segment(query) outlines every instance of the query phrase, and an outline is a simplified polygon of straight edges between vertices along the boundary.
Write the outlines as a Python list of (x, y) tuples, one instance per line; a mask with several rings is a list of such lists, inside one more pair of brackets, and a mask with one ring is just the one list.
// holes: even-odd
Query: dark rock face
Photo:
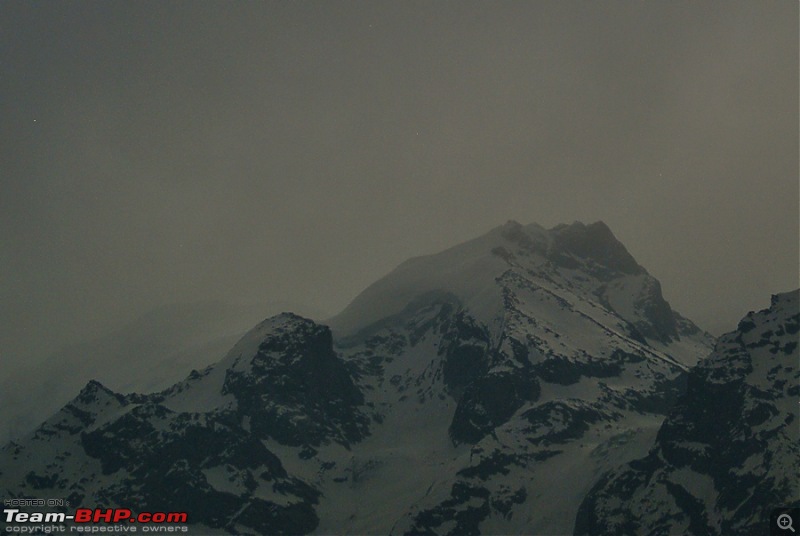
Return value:
[(601, 407), (594, 407), (590, 404), (580, 400), (565, 400), (544, 403), (524, 412), (522, 416), (529, 425), (525, 429), (528, 440), (532, 444), (545, 446), (563, 443), (580, 438), (589, 429), (592, 424), (602, 421), (613, 421), (621, 418), (621, 414), (617, 412), (611, 412)]
[[(139, 511), (190, 511), (189, 522), (236, 533), (253, 531), (274, 534), (305, 534), (317, 527), (318, 521), (313, 505), (318, 502), (319, 492), (300, 480), (288, 475), (279, 459), (254, 436), (240, 426), (235, 412), (222, 410), (205, 413), (175, 412), (161, 404), (164, 395), (118, 395), (92, 380), (64, 410), (39, 428), (34, 435), (33, 449), (51, 442), (66, 449), (49, 461), (47, 473), (28, 472), (22, 496), (37, 496), (37, 492), (57, 490), (73, 504), (81, 504), (88, 500), (96, 507), (134, 507)], [(16, 460), (26, 453), (19, 447), (10, 452)], [(99, 471), (95, 473), (91, 460), (99, 461)]]
[(442, 338), (442, 350), (444, 354), (443, 369), (443, 380), (449, 391), (457, 398), (463, 393), (464, 388), (486, 373), (488, 368), (489, 362), (488, 354), (490, 350), (491, 342), (487, 329), (462, 311), (453, 317), (453, 321), (449, 324), (449, 328)]
[[(624, 246), (616, 238), (608, 227), (602, 222), (597, 222), (589, 225), (579, 223), (558, 226), (552, 229), (555, 239), (550, 255), (553, 260), (558, 263), (566, 263), (567, 267), (572, 267), (568, 257), (573, 256), (594, 260), (598, 268), (603, 267), (610, 273), (616, 271), (625, 274), (636, 274), (643, 273), (644, 269), (637, 263)], [(596, 273), (601, 275), (601, 270)]]
[(666, 342), (679, 338), (677, 330), (677, 323), (675, 315), (668, 303), (664, 300), (660, 284), (657, 280), (651, 279), (644, 292), (637, 301), (636, 307), (641, 310), (645, 321), (641, 321), (634, 324), (635, 328), (645, 337)]
[[(212, 367), (201, 373), (194, 371), (185, 381), (154, 395), (119, 395), (92, 380), (60, 413), (39, 428), (32, 437), (31, 449), (53, 442), (66, 449), (47, 465), (47, 472), (29, 471), (21, 491), (59, 489), (77, 505), (89, 497), (99, 507), (134, 506), (141, 511), (190, 511), (189, 522), (233, 533), (302, 534), (315, 530), (319, 521), (315, 509), (321, 493), (309, 484), (287, 473), (280, 459), (263, 443), (265, 438), (275, 439), (286, 445), (310, 446), (336, 442), (347, 445), (367, 434), (367, 418), (359, 412), (364, 400), (345, 366), (333, 350), (330, 330), (293, 314), (272, 318), (254, 353), (245, 353), (227, 364), (228, 368), (215, 375)], [(182, 397), (191, 396), (195, 388), (207, 393), (189, 404), (207, 405), (206, 410), (195, 412), (170, 409)], [(15, 459), (26, 455), (26, 449), (19, 447), (7, 452)]]
[(421, 512), (417, 515), (412, 529), (405, 533), (409, 535), (424, 534), (439, 534), (438, 528), (443, 525), (455, 521), (455, 526), (445, 534), (478, 536), (480, 534), (479, 523), (490, 515), (490, 492), (486, 488), (473, 486), (462, 482), (458, 482), (452, 486), (451, 497), (435, 508)]
[(739, 325), (738, 330), (723, 337), (710, 357), (691, 371), (686, 392), (659, 430), (655, 445), (648, 456), (604, 477), (592, 490), (581, 505), (576, 522), (575, 534), (754, 534), (768, 531), (769, 510), (779, 505), (800, 505), (800, 488), (796, 476), (800, 470), (800, 440), (797, 402), (799, 374), (797, 336), (800, 317), (796, 292), (775, 296), (770, 309), (748, 315)]
[[(663, 297), (660, 284), (657, 280), (643, 273), (644, 280), (640, 292), (631, 305), (638, 314), (640, 318), (628, 322), (628, 335), (638, 341), (644, 343), (649, 339), (668, 344), (672, 341), (680, 340), (681, 332), (686, 336), (698, 335), (701, 331), (695, 325), (672, 310), (669, 304)], [(608, 285), (603, 284), (597, 289), (596, 293), (599, 300), (605, 306), (613, 310), (614, 308), (608, 296)]]
[[(540, 390), (538, 381), (532, 371), (525, 346), (512, 339), (507, 339), (509, 350), (493, 349), (489, 331), (464, 311), (460, 311), (451, 318), (442, 337), (441, 350), (443, 354), (442, 371), (443, 381), (449, 392), (458, 402), (449, 430), (450, 436), (455, 443), (474, 443), (508, 420), (524, 403), (536, 400)], [(498, 370), (497, 365), (501, 363), (510, 363), (514, 370)]]
[(481, 377), (469, 384), (459, 402), (449, 430), (451, 438), (457, 443), (475, 443), (494, 429), (507, 421), (525, 402), (534, 401), (538, 398), (540, 390), (538, 382), (530, 373), (513, 371), (505, 373), (496, 372)]
[[(100, 460), (103, 474), (111, 475), (123, 470), (128, 476), (125, 487), (109, 487), (100, 493), (110, 503), (125, 504), (135, 495), (137, 507), (143, 510), (158, 511), (178, 510), (192, 512), (192, 522), (219, 528), (231, 527), (231, 519), (248, 528), (286, 534), (314, 529), (318, 521), (312, 507), (319, 493), (300, 481), (289, 477), (278, 458), (253, 436), (236, 425), (232, 415), (211, 415), (176, 413), (154, 402), (137, 406), (120, 418), (81, 436), (81, 442), (87, 455)], [(252, 495), (262, 486), (280, 487), (288, 494), (301, 499), (295, 507), (287, 508)], [(237, 484), (238, 493), (217, 490), (208, 482), (209, 474), (221, 473)], [(254, 510), (245, 518), (235, 516), (245, 502)]]
[[(660, 288), (603, 224), (565, 226), (550, 230), (511, 222), (479, 239), (433, 256), (410, 260), (363, 294), (335, 330), (289, 313), (264, 320), (240, 340), (220, 362), (154, 395), (118, 395), (94, 381), (31, 437), (0, 450), (0, 491), (10, 496), (64, 495), (76, 504), (130, 507), (154, 511), (187, 510), (196, 529), (237, 534), (353, 533), (358, 534), (432, 534), (569, 533), (580, 499), (606, 470), (645, 455), (657, 427), (684, 389), (688, 365), (707, 353), (708, 344), (692, 323), (675, 315), (661, 296)], [(742, 422), (758, 428), (777, 418), (773, 406), (763, 397)], [(753, 324), (754, 345), (781, 356), (796, 350), (789, 344), (776, 345)], [(668, 487), (683, 511), (697, 511), (697, 497), (670, 480)], [(722, 381), (713, 395), (739, 404), (756, 396), (734, 399)], [(633, 471), (651, 470), (660, 460), (648, 458), (631, 465)], [(678, 461), (683, 444), (665, 445), (664, 452)], [(639, 472), (627, 477), (626, 489), (636, 490)], [(689, 388), (700, 393), (714, 373)], [(738, 369), (743, 375), (754, 369), (743, 362)]]
[(616, 389), (611, 388), (603, 382), (598, 383), (603, 392), (600, 399), (622, 409), (627, 409), (642, 413), (652, 413), (667, 414), (676, 404), (680, 396), (686, 392), (687, 374), (679, 374), (674, 379), (660, 378), (655, 381), (656, 388), (648, 392), (642, 392), (634, 388)]
[(572, 361), (556, 356), (547, 356), (533, 365), (536, 376), (542, 380), (551, 383), (562, 385), (572, 385), (578, 382), (582, 378), (605, 378), (619, 375), (622, 370), (622, 363), (614, 356), (610, 359), (587, 359), (583, 361)]
[(272, 437), (288, 445), (306, 445), (317, 446), (329, 439), (345, 444), (361, 439), (368, 431), (368, 420), (357, 409), (365, 400), (353, 382), (344, 364), (335, 354), (330, 329), (291, 314), (288, 327), (282, 332), (271, 334), (259, 345), (257, 353), (242, 368), (239, 364), (227, 371), (222, 393), (232, 393), (238, 403), (239, 417), (249, 417), (251, 430), (260, 438)]
[(468, 481), (457, 481), (451, 488), (450, 497), (434, 508), (424, 510), (417, 515), (411, 528), (405, 532), (406, 535), (429, 534), (445, 534), (454, 536), (467, 535), (479, 536), (481, 533), (479, 524), (495, 512), (510, 520), (512, 514), (511, 510), (514, 505), (523, 504), (528, 498), (526, 487), (520, 487), (516, 489), (504, 488), (493, 493), (487, 488)]
[[(653, 339), (666, 343), (679, 339), (677, 319), (668, 302), (664, 300), (659, 282), (648, 275), (645, 269), (639, 265), (603, 222), (598, 222), (588, 225), (577, 222), (569, 226), (565, 225), (558, 226), (551, 230), (554, 237), (548, 256), (556, 265), (571, 269), (583, 269), (602, 282), (609, 283), (620, 276), (642, 276), (647, 278), (641, 293), (632, 305), (641, 314), (641, 319), (630, 323), (630, 335), (637, 340)], [(606, 286), (602, 285), (597, 291), (598, 299), (606, 306), (613, 309), (606, 294)]]

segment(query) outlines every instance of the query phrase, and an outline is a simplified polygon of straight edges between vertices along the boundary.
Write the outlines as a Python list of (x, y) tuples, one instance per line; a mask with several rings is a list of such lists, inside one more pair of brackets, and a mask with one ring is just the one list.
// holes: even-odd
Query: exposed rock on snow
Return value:
[(276, 315), (253, 328), (217, 363), (154, 395), (118, 395), (95, 383), (32, 434), (0, 452), (0, 493), (10, 498), (58, 491), (79, 504), (190, 511), (190, 522), (213, 532), (286, 534), (317, 533), (570, 534), (580, 503), (603, 473), (646, 454), (665, 415), (684, 390), (687, 370), (710, 351), (712, 339), (668, 306), (657, 283), (602, 223), (561, 226), (551, 229), (509, 222), (481, 237), (438, 254), (409, 260), (366, 290), (327, 327), (292, 314)]

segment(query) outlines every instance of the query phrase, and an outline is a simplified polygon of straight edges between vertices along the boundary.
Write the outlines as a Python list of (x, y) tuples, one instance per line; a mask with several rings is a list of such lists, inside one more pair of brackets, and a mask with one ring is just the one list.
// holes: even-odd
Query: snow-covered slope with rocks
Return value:
[(715, 534), (746, 535), (768, 533), (770, 509), (785, 506), (800, 506), (800, 417), (798, 410), (800, 387), (798, 291), (773, 296), (770, 309), (747, 315), (740, 323), (737, 330), (723, 336), (710, 356), (690, 372), (688, 390), (664, 422), (648, 455), (604, 476), (582, 504), (576, 527), (576, 534), (645, 534), (649, 535), (690, 534), (696, 535)]
[(481, 237), (438, 254), (409, 260), (365, 291), (327, 327), (289, 313), (268, 319), (251, 330), (221, 361), (158, 394), (122, 396), (90, 382), (80, 396), (31, 435), (4, 448), (0, 457), (0, 494), (18, 498), (59, 490), (85, 505), (116, 505), (137, 509), (189, 509), (191, 521), (212, 530), (263, 533), (456, 534), (571, 533), (580, 502), (603, 473), (645, 455), (665, 415), (684, 390), (687, 370), (710, 351), (713, 339), (671, 309), (657, 283), (603, 224), (559, 226), (549, 230), (510, 222)]
[(160, 394), (121, 396), (91, 380), (76, 399), (24, 440), (10, 443), (2, 452), (0, 475), (6, 497), (36, 496), (46, 490), (66, 498), (74, 505), (117, 505), (142, 511), (189, 511), (192, 524), (235, 532), (279, 534), (307, 533), (319, 523), (313, 507), (318, 502), (319, 492), (304, 481), (288, 473), (278, 457), (264, 443), (271, 437), (292, 446), (305, 448), (330, 439), (342, 442), (357, 440), (366, 432), (365, 418), (358, 407), (362, 400), (342, 362), (334, 355), (329, 329), (295, 315), (283, 314), (263, 322), (242, 339), (219, 365), (197, 372)]
[(235, 304), (211, 301), (167, 305), (154, 310), (107, 335), (91, 341), (68, 346), (46, 357), (31, 360), (22, 366), (6, 366), (0, 382), (0, 441), (4, 443), (28, 433), (73, 398), (89, 378), (94, 378), (110, 388), (124, 392), (149, 392), (163, 389), (182, 379), (193, 368), (202, 368), (217, 361), (253, 324), (271, 312), (279, 312), (283, 309), (271, 305)]

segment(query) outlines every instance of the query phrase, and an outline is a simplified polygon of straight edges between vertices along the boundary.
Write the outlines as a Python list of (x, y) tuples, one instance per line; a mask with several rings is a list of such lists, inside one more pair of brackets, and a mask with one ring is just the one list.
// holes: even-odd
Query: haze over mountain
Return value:
[(77, 397), (30, 435), (5, 447), (0, 456), (0, 482), (7, 497), (59, 492), (76, 504), (135, 506), (143, 510), (189, 510), (191, 523), (210, 531), (282, 534), (312, 533), (571, 534), (580, 505), (604, 473), (647, 455), (666, 414), (685, 391), (687, 374), (711, 349), (714, 339), (672, 309), (662, 296), (660, 286), (602, 223), (561, 225), (550, 229), (511, 221), (480, 237), (437, 254), (409, 260), (364, 291), (328, 327), (290, 312), (266, 319), (241, 338), (219, 362), (154, 395), (119, 394), (92, 380)]
[(509, 218), (551, 226), (561, 222), (602, 220), (661, 284), (671, 305), (715, 335), (735, 328), (742, 311), (758, 308), (769, 293), (798, 286), (798, 175), (798, 3), (789, 1), (663, 2), (484, 2), (386, 1), (349, 3), (291, 2), (39, 2), (4, 0), (0, 6), (0, 118), (0, 368), (10, 370), (69, 345), (100, 338), (158, 306), (196, 301), (293, 301), (335, 314), (369, 284), (412, 255), (432, 253), (471, 238)]
[[(262, 2), (49, 2), (2, 0), (0, 6), (0, 436), (15, 438), (0, 451), (0, 496), (70, 497), (75, 505), (191, 511), (191, 523), (203, 533), (581, 533), (597, 531), (642, 533), (762, 532), (760, 516), (777, 502), (796, 504), (797, 417), (795, 297), (779, 293), (770, 309), (739, 318), (767, 305), (771, 294), (800, 287), (800, 58), (797, 2), (480, 1)], [(255, 310), (222, 305), (256, 302)]]
[(28, 361), (22, 367), (8, 367), (0, 380), (0, 440), (4, 442), (27, 433), (70, 400), (89, 378), (98, 379), (111, 388), (125, 392), (152, 392), (166, 388), (185, 376), (188, 369), (202, 368), (215, 361), (255, 323), (265, 316), (288, 310), (297, 310), (318, 319), (327, 315), (315, 313), (302, 306), (287, 303), (257, 304), (234, 304), (216, 301), (176, 304), (160, 307), (98, 339), (67, 346), (52, 354)]

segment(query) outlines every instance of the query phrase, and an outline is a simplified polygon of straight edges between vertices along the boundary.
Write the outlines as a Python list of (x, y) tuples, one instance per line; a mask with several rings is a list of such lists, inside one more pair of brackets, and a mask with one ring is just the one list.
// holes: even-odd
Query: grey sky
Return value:
[(605, 221), (641, 264), (660, 280), (666, 297), (675, 308), (713, 332), (730, 329), (747, 310), (767, 306), (769, 294), (798, 286), (798, 5), (795, 1), (699, 2), (28, 2), (0, 2), (0, 351), (6, 359), (22, 358), (101, 332), (160, 304), (201, 299), (288, 301), (334, 314), (370, 283), (408, 257), (433, 252), (478, 235), (510, 219), (549, 226), (571, 221)]

